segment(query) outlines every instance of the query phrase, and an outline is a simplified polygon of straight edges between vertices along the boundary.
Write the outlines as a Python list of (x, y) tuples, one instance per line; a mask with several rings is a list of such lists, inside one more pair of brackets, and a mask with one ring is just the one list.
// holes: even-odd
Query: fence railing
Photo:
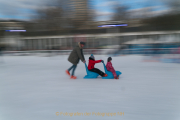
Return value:
[[(17, 56), (16, 55), (18, 56), (25, 55), (23, 56), (28, 55), (34, 55), (45, 54), (49, 55), (47, 54), (52, 55), (69, 55), (72, 50), (30, 50), (26, 51), (3, 51), (3, 54), (6, 55), (13, 55)], [(85, 54), (106, 54), (110, 51), (112, 51), (115, 49), (84, 49), (83, 52)]]

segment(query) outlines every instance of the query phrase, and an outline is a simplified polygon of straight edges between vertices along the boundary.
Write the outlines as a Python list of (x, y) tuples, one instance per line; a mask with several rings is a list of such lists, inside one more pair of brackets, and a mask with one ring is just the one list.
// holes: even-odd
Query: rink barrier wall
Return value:
[[(117, 56), (121, 55), (136, 54), (143, 54), (141, 55), (149, 54), (147, 55), (152, 54), (178, 54), (175, 52), (179, 49), (177, 48), (158, 48), (158, 51), (154, 51), (153, 48), (142, 48), (140, 49), (125, 49), (121, 50), (117, 49), (84, 49), (83, 51), (84, 55), (90, 54), (101, 55)], [(45, 54), (50, 56), (53, 55), (53, 56), (56, 55), (69, 55), (72, 50), (29, 50), (27, 51), (3, 51), (2, 54), (7, 55), (15, 55), (19, 56), (28, 55), (41, 55)]]
[[(16, 55), (19, 56), (23, 55), (21, 56), (28, 55), (41, 55), (46, 54), (51, 56), (52, 55), (69, 55), (72, 50), (31, 50), (27, 51), (4, 51), (2, 52), (4, 56), (5, 55), (14, 55), (12, 56)], [(93, 54), (91, 53), (98, 55), (104, 54), (108, 54), (108, 52), (113, 50), (115, 49), (87, 49), (83, 50), (84, 55), (89, 54)]]

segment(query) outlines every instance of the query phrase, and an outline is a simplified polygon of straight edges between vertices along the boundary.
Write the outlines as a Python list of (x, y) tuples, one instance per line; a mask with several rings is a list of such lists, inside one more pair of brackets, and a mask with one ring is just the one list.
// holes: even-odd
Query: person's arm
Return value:
[(103, 60), (95, 60), (97, 61), (92, 61), (92, 63), (99, 63)]
[(81, 49), (76, 48), (78, 49), (76, 49), (79, 59), (80, 58), (83, 63), (85, 61), (83, 53), (81, 53)]

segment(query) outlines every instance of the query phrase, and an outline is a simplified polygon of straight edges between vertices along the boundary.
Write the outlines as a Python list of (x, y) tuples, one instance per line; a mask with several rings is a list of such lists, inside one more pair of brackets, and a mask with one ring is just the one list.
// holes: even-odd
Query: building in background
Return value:
[(88, 22), (89, 23), (91, 20), (91, 12), (90, 7), (89, 0), (70, 0), (72, 1), (68, 4), (71, 4), (72, 9), (73, 8), (71, 13), (72, 13), (73, 18), (72, 16), (73, 21), (76, 26), (76, 27), (81, 28), (85, 28)]
[(21, 50), (21, 49), (23, 45), (21, 41), (20, 40), (21, 37), (20, 32), (11, 32), (8, 30), (20, 30), (24, 29), (23, 22), (21, 21), (12, 21), (14, 20), (10, 21), (6, 20), (0, 22), (1, 30), (2, 33), (0, 37), (0, 47), (1, 45), (6, 46), (5, 49), (6, 50)]

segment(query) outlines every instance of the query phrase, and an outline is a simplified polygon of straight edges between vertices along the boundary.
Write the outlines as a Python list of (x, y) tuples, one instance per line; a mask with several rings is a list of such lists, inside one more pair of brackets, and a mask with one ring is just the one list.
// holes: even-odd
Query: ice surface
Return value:
[[(146, 62), (142, 62), (142, 56), (133, 55), (127, 56), (113, 57), (112, 63), (115, 69), (121, 71), (122, 73), (119, 80), (109, 79), (101, 79), (100, 77), (97, 79), (82, 79), (86, 75), (85, 66), (81, 61), (79, 64), (74, 74), (79, 78), (71, 81), (64, 71), (72, 65), (67, 60), (68, 56), (63, 55), (61, 56), (52, 57), (28, 56), (4, 56), (3, 59), (4, 62), (0, 62), (0, 120), (75, 120), (148, 120), (180, 120), (180, 64), (170, 63)], [(57, 116), (55, 112), (80, 113), (91, 113), (91, 116), (67, 116), (61, 115)], [(116, 116), (100, 116), (92, 115), (93, 112), (98, 113), (116, 113)], [(106, 62), (108, 56), (99, 55), (95, 55), (95, 59), (102, 59)], [(99, 63), (95, 66), (104, 71), (103, 64)], [(124, 116), (117, 115), (118, 112), (124, 112)], [(87, 62), (88, 64), (88, 56), (85, 56)]]

